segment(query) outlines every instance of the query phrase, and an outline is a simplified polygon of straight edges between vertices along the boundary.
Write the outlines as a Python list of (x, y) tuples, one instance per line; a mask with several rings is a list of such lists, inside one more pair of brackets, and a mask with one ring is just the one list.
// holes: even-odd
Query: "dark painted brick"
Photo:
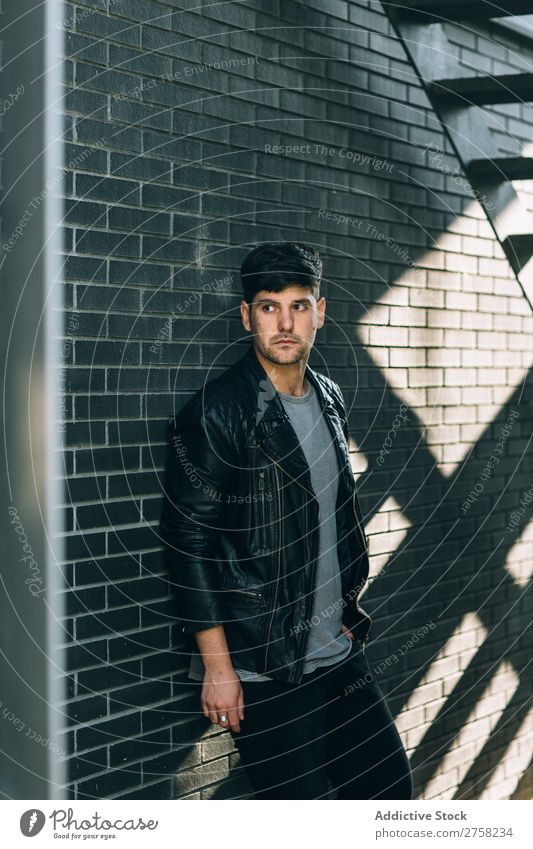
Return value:
[(167, 778), (156, 782), (143, 784), (140, 788), (119, 795), (115, 795), (114, 798), (128, 800), (139, 799), (154, 799), (169, 800), (174, 798), (173, 789), (174, 779)]
[(70, 759), (66, 762), (66, 766), (70, 781), (80, 779), (106, 768), (108, 763), (108, 752), (107, 748), (103, 748), (88, 752), (82, 756), (78, 756)]
[(170, 681), (151, 681), (127, 687), (111, 692), (109, 696), (110, 713), (121, 711), (129, 707), (140, 707), (155, 702), (159, 702), (170, 697)]
[(109, 660), (112, 662), (145, 654), (150, 650), (159, 651), (169, 647), (169, 629), (168, 625), (160, 627), (144, 630), (137, 635), (133, 636), (119, 636), (109, 640)]
[(157, 475), (151, 472), (139, 472), (126, 475), (115, 474), (109, 478), (109, 497), (116, 497), (131, 496), (147, 494), (153, 494), (154, 491), (158, 491), (157, 487), (160, 487), (159, 481)]
[(80, 197), (86, 199), (95, 199), (108, 201), (114, 203), (121, 202), (125, 204), (132, 205), (138, 204), (140, 200), (140, 188), (139, 183), (128, 180), (121, 180), (108, 177), (95, 177), (91, 175), (78, 174), (76, 178), (76, 194)]
[(105, 65), (107, 60), (107, 46), (105, 41), (96, 41), (87, 37), (73, 33), (66, 32), (65, 35), (65, 55), (75, 59), (80, 59), (86, 62), (93, 62), (101, 65)]
[(74, 701), (62, 708), (69, 725), (70, 724), (85, 723), (107, 715), (107, 699), (105, 696), (93, 695), (93, 696)]
[[(142, 672), (144, 677), (150, 678), (165, 675), (174, 672), (184, 665), (184, 658), (176, 651), (168, 651), (166, 652), (159, 652), (148, 657), (143, 658), (142, 663)], [(188, 658), (186, 662), (188, 666)]]
[(140, 238), (137, 236), (127, 236), (122, 234), (91, 230), (92, 231), (78, 230), (76, 234), (76, 250), (82, 253), (91, 253), (118, 256), (131, 257), (138, 257), (140, 253)]
[[(151, 77), (159, 78), (166, 74), (172, 74), (172, 59), (160, 55), (150, 54), (146, 50), (140, 51), (111, 44), (109, 46), (109, 57), (110, 65), (118, 70), (133, 71), (145, 74)], [(144, 49), (147, 44), (143, 44)]]
[(132, 499), (129, 503), (105, 501), (106, 502), (101, 504), (96, 504), (77, 508), (76, 517), (76, 524), (80, 529), (102, 527), (110, 525), (131, 523), (140, 521), (140, 511), (138, 505)]
[(173, 277), (173, 271), (168, 267), (163, 265), (159, 265), (154, 262), (149, 260), (145, 248), (143, 251), (144, 257), (142, 264), (116, 260), (110, 260), (110, 278), (115, 283), (126, 283), (130, 285), (138, 284), (158, 287), (160, 286), (169, 285)]
[(108, 443), (113, 445), (116, 444), (127, 444), (132, 442), (136, 444), (161, 440), (166, 440), (166, 421), (148, 421), (143, 419), (139, 421), (126, 420), (122, 422), (108, 422)]
[(141, 447), (141, 466), (146, 468), (152, 466), (156, 468), (164, 466), (166, 455), (167, 446), (164, 444), (159, 446), (153, 445)]
[(141, 627), (152, 627), (174, 619), (176, 615), (175, 604), (175, 600), (172, 598), (167, 600), (158, 602), (152, 602), (141, 608)]
[(92, 799), (113, 798), (116, 793), (123, 790), (128, 787), (132, 787), (138, 785), (141, 779), (141, 764), (129, 765), (123, 769), (111, 769), (102, 774), (81, 782), (77, 785), (76, 794), (76, 798), (87, 799)]
[(87, 286), (77, 285), (77, 306), (86, 309), (93, 308), (106, 311), (115, 309), (120, 310), (131, 310), (136, 313), (140, 307), (140, 293), (137, 289), (113, 286), (93, 285)]
[(111, 99), (111, 118), (129, 124), (150, 127), (157, 129), (170, 130), (172, 122), (172, 117), (170, 111), (164, 108), (159, 108), (137, 103), (124, 99)]
[(104, 499), (106, 496), (106, 480), (105, 476), (96, 477), (94, 476), (70, 479), (67, 483), (67, 495), (69, 500), (75, 503)]
[(87, 15), (84, 10), (78, 10), (76, 17), (76, 30), (100, 37), (103, 40), (110, 40), (133, 46), (140, 46), (140, 28), (138, 25), (115, 19), (96, 12)]
[(148, 22), (161, 28), (170, 29), (172, 20), (172, 12), (167, 5), (175, 5), (171, 0), (170, 4), (162, 4), (154, 2), (150, 0), (113, 0), (112, 7), (109, 11), (115, 15), (119, 15), (124, 18), (132, 19), (144, 23)]
[(111, 153), (111, 173), (119, 177), (125, 177), (136, 178), (145, 181), (154, 181), (160, 183), (166, 183), (170, 181), (171, 177), (171, 164), (163, 160), (154, 158), (126, 156), (125, 154)]
[[(75, 586), (82, 586), (87, 584), (111, 582), (139, 577), (140, 565), (135, 557), (126, 554), (122, 556), (106, 557), (98, 558), (97, 562), (75, 564)], [(117, 503), (106, 501), (104, 505), (92, 505), (97, 508), (100, 506), (108, 510), (110, 505)], [(123, 509), (125, 504), (121, 502)]]
[(145, 255), (150, 259), (161, 260), (183, 263), (193, 262), (195, 256), (195, 243), (191, 240), (177, 239), (173, 238), (165, 239), (154, 237), (144, 237), (143, 242)]
[(67, 560), (85, 559), (97, 556), (105, 553), (105, 548), (106, 542), (104, 533), (86, 533), (67, 536), (63, 538), (65, 545), (65, 555)]
[(143, 499), (143, 517), (146, 522), (158, 522), (161, 514), (161, 500), (159, 497), (152, 499)]
[(77, 365), (88, 364), (94, 365), (119, 364), (136, 364), (140, 362), (140, 348), (138, 342), (112, 341), (92, 341), (76, 340), (74, 345), (75, 349), (75, 360)]
[(120, 633), (124, 630), (137, 628), (139, 625), (139, 608), (132, 606), (132, 607), (90, 615), (84, 615), (76, 618), (76, 636), (77, 640), (89, 639), (105, 635), (110, 637)]
[(188, 703), (190, 702), (180, 694), (180, 698), (175, 698), (162, 705), (153, 708), (147, 707), (143, 710), (141, 718), (143, 731), (146, 732), (173, 723), (182, 722), (188, 711), (197, 709), (196, 703), (198, 696), (197, 692), (191, 687), (192, 693), (192, 700), (195, 704), (194, 707)]
[(73, 170), (91, 171), (95, 171), (103, 173), (107, 170), (107, 156), (105, 151), (99, 148), (70, 143), (65, 144), (65, 159), (69, 168)]
[(200, 212), (200, 195), (183, 189), (174, 188), (151, 185), (144, 185), (142, 191), (142, 202), (144, 206), (168, 209), (173, 208), (179, 211)]
[(131, 394), (126, 396), (108, 395), (76, 396), (75, 401), (75, 414), (77, 419), (88, 419), (133, 417), (138, 418), (140, 414), (140, 396)]
[(71, 645), (66, 648), (66, 671), (79, 669), (99, 663), (107, 660), (107, 656), (108, 644), (106, 640), (94, 640), (83, 645), (78, 643)]
[(92, 280), (96, 282), (105, 282), (107, 278), (107, 265), (105, 260), (97, 259), (86, 257), (72, 255), (65, 258), (65, 261), (62, 266), (64, 275), (66, 279), (75, 280)]
[(107, 115), (107, 99), (104, 95), (91, 91), (87, 91), (78, 87), (71, 91), (66, 91), (63, 98), (63, 106), (65, 110), (77, 114), (86, 115), (105, 119)]
[(177, 138), (154, 131), (148, 130), (143, 133), (143, 152), (151, 156), (161, 156), (168, 157), (174, 160), (189, 160), (196, 162), (202, 160), (202, 143), (199, 139), (191, 138)]
[(105, 389), (105, 373), (104, 369), (90, 368), (79, 368), (69, 367), (67, 371), (67, 378), (70, 391), (78, 392), (81, 391), (96, 391)]
[(141, 714), (137, 712), (112, 719), (96, 723), (89, 727), (84, 727), (77, 729), (75, 733), (78, 750), (82, 751), (86, 749), (115, 744), (121, 741), (126, 737), (136, 735), (141, 733)]
[(157, 369), (151, 369), (148, 374), (143, 370), (123, 368), (119, 370), (113, 369), (108, 370), (107, 381), (108, 390), (123, 391), (146, 391), (169, 390), (169, 380), (167, 370)]
[(109, 210), (109, 223), (110, 227), (116, 230), (123, 230), (134, 233), (157, 233), (170, 234), (170, 215), (163, 213), (157, 213), (152, 211), (122, 207), (115, 207)]
[(91, 226), (105, 227), (107, 223), (107, 208), (105, 204), (90, 203), (79, 200), (65, 200), (64, 222), (72, 224)]
[(118, 72), (111, 69), (104, 70), (88, 64), (78, 61), (76, 64), (76, 81), (78, 85), (112, 94), (115, 94), (121, 91), (129, 91), (131, 97), (140, 96), (140, 94), (132, 91), (138, 84), (138, 77), (130, 74)]
[(127, 448), (109, 448), (89, 449), (85, 450), (79, 449), (76, 453), (76, 471), (81, 474), (89, 472), (114, 471), (130, 468), (138, 468), (139, 462), (139, 449), (135, 447)]
[(109, 754), (111, 766), (115, 767), (133, 761), (152, 757), (162, 750), (168, 750), (171, 744), (171, 738), (170, 729), (163, 729), (140, 737), (136, 739), (127, 739), (120, 743), (116, 743), (110, 747)]
[(159, 350), (155, 351), (151, 350), (154, 346), (145, 342), (142, 351), (143, 363), (157, 364), (158, 363), (162, 365), (166, 363), (173, 366), (177, 363), (184, 365), (198, 364), (200, 360), (198, 349), (194, 348), (190, 345), (186, 345), (175, 342), (168, 343), (164, 342), (159, 346)]
[[(189, 164), (174, 168), (174, 184), (181, 187), (192, 187), (205, 190), (229, 187), (229, 173), (224, 170), (217, 170), (207, 167), (201, 169)], [(211, 163), (206, 163), (207, 166)]]
[(139, 315), (135, 316), (123, 315), (113, 315), (109, 317), (109, 331), (110, 335), (116, 338), (135, 338), (149, 340), (156, 340), (166, 319), (156, 317)]
[(153, 529), (149, 526), (127, 529), (109, 529), (108, 534), (107, 546), (110, 554), (135, 551), (153, 547), (160, 544), (157, 529)]
[(126, 127), (110, 122), (96, 121), (89, 118), (76, 117), (76, 131), (78, 140), (90, 144), (100, 145), (107, 149), (139, 152), (142, 146), (140, 129)]
[(146, 599), (159, 598), (168, 595), (168, 585), (166, 581), (162, 579), (154, 577), (142, 577), (138, 580), (122, 582), (114, 586), (109, 586), (107, 589), (108, 607), (123, 606), (132, 602), (141, 602)]
[(152, 51), (174, 57), (191, 62), (202, 62), (202, 43), (194, 39), (189, 39), (175, 32), (170, 32), (144, 24), (143, 29), (143, 48), (148, 51)]
[(65, 594), (65, 607), (68, 615), (74, 615), (91, 611), (101, 610), (105, 607), (106, 597), (105, 587), (101, 586), (88, 589), (80, 590), (71, 590)]
[(100, 692), (110, 690), (122, 686), (136, 684), (141, 678), (141, 663), (139, 659), (121, 664), (108, 664), (91, 669), (79, 672), (77, 677), (78, 679), (79, 695), (82, 696), (89, 692)]

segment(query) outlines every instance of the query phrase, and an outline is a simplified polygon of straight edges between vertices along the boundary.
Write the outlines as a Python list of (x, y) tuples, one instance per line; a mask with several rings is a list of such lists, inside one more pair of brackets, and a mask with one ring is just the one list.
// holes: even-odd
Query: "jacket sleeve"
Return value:
[(193, 399), (180, 412), (169, 429), (164, 497), (160, 525), (161, 536), (168, 547), (172, 583), (176, 588), (177, 611), (184, 632), (191, 634), (223, 623), (225, 615), (223, 602), (219, 588), (220, 573), (224, 562), (219, 538), (224, 528), (224, 509), (232, 479), (238, 472), (235, 444), (221, 414), (213, 409), (208, 410), (202, 402)]

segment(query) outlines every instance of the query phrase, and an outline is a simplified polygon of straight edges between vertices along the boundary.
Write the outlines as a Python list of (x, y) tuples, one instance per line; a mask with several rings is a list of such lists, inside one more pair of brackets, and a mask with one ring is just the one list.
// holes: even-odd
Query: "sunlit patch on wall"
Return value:
[(533, 521), (529, 521), (523, 533), (510, 549), (506, 559), (505, 567), (515, 583), (519, 586), (523, 587), (528, 585), (533, 573)]
[[(424, 792), (424, 799), (438, 799), (449, 798), (449, 792), (443, 791), (440, 774), (448, 775), (452, 787), (459, 786), (478, 757), (512, 698), (519, 684), (519, 677), (509, 662), (504, 660), (498, 666), (494, 674), (489, 680), (483, 692), (476, 702), (459, 732), (439, 765), (439, 773), (432, 778), (426, 786)], [(473, 788), (475, 791), (475, 779), (472, 778)], [(468, 792), (468, 788), (463, 788), (461, 793)]]
[(486, 629), (476, 613), (467, 613), (431, 662), (427, 670), (396, 719), (399, 730), (406, 733), (406, 745), (408, 752), (417, 748), (439, 712), (445, 705), (449, 694), (487, 636)]
[(421, 423), (421, 433), (441, 472), (447, 476), (453, 474), (473, 446), (496, 418), (527, 374), (533, 362), (533, 327), (522, 291), (478, 204), (474, 200), (435, 241), (433, 248), (416, 259), (416, 265), (407, 269), (359, 321), (358, 336), (388, 383)]
[(510, 799), (515, 791), (522, 775), (527, 768), (533, 755), (533, 708), (531, 708), (521, 724), (515, 736), (509, 745), (503, 757), (498, 764), (485, 788), (478, 794), (477, 799)]
[(394, 497), (390, 495), (365, 527), (369, 542), (370, 560), (369, 585), (377, 577), (384, 574), (386, 569), (394, 563), (394, 555), (399, 551), (411, 525), (409, 521), (402, 512), (400, 506)]

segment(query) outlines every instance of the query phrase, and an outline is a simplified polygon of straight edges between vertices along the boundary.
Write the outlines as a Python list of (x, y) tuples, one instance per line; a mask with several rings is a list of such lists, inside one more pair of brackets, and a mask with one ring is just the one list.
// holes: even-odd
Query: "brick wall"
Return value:
[[(444, 165), (455, 165), (440, 127), (378, 3), (325, 0), (212, 4), (139, 0), (93, 0), (66, 5), (65, 130), (69, 171), (65, 189), (66, 369), (68, 385), (63, 422), (65, 483), (68, 697), (65, 739), (70, 751), (71, 794), (78, 798), (234, 798), (250, 792), (228, 732), (219, 732), (199, 714), (198, 692), (186, 679), (188, 647), (177, 630), (157, 532), (167, 419), (202, 383), (242, 355), (244, 336), (238, 313), (240, 260), (257, 241), (306, 238), (324, 254), (328, 318), (310, 363), (338, 380), (349, 403), (353, 465), (371, 546), (371, 580), (361, 603), (375, 619), (367, 652), (412, 758), (417, 798), (507, 798), (528, 792), (522, 775), (528, 764), (526, 608), (523, 601), (533, 550), (529, 510), (510, 519), (531, 483), (531, 460), (525, 451), (531, 430), (532, 319), (529, 308), (480, 207)], [(490, 58), (491, 41), (479, 40), (474, 47)], [(439, 160), (427, 146), (445, 149)]]

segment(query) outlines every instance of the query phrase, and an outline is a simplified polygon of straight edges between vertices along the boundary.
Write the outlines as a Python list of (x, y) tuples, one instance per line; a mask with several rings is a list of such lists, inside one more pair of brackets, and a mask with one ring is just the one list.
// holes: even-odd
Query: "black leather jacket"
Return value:
[[(171, 578), (176, 586), (177, 612), (185, 634), (223, 624), (233, 666), (264, 674), (281, 681), (300, 683), (311, 619), (318, 538), (318, 500), (312, 488), (308, 464), (291, 423), (251, 345), (244, 356), (222, 374), (208, 382), (184, 405), (171, 424), (160, 531), (170, 553)], [(314, 386), (331, 431), (340, 466), (337, 505), (337, 550), (344, 596), (338, 601), (344, 624), (352, 630), (355, 638), (366, 640), (372, 620), (358, 605), (358, 598), (369, 576), (368, 545), (362, 522), (348, 450), (346, 412), (338, 384), (307, 366), (305, 376)]]

